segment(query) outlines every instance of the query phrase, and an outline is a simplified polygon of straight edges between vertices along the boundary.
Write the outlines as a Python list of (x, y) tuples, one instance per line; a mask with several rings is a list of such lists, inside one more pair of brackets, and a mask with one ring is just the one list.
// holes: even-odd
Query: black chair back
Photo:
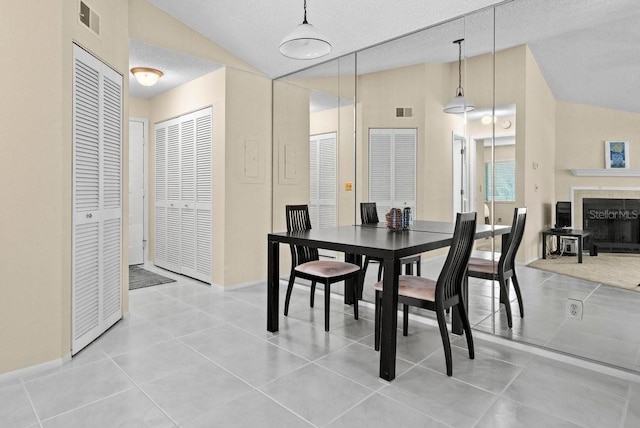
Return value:
[[(311, 230), (311, 224), (308, 205), (286, 205), (286, 214), (287, 232), (294, 232)], [(299, 265), (310, 261), (319, 260), (319, 256), (317, 248), (313, 248), (291, 244), (290, 247), (292, 259), (292, 269)]]
[(378, 223), (379, 221), (377, 211), (376, 202), (363, 202), (360, 204), (361, 218), (361, 223), (364, 224)]
[(451, 299), (457, 298), (461, 295), (464, 278), (467, 266), (473, 246), (476, 229), (476, 212), (470, 212), (468, 213), (457, 213), (453, 239), (448, 255), (442, 270), (438, 278), (435, 293), (435, 300), (436, 306), (443, 305), (448, 308), (453, 302), (447, 302)]
[(499, 270), (502, 269), (504, 273), (513, 270), (515, 263), (515, 259), (518, 249), (523, 237), (525, 227), (527, 211), (526, 207), (514, 208), (514, 213), (511, 231), (507, 240), (506, 249), (503, 248), (499, 262)]

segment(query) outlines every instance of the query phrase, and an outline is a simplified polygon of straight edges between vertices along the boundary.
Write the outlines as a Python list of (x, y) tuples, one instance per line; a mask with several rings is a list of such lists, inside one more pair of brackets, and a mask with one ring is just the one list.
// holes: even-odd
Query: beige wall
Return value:
[[(569, 169), (605, 169), (604, 146), (604, 140), (629, 140), (630, 169), (640, 169), (640, 150), (637, 146), (640, 141), (640, 114), (573, 103), (558, 100), (556, 111), (556, 121), (555, 136), (557, 143), (555, 149), (555, 164), (554, 171), (556, 200), (570, 200), (570, 193), (571, 187), (597, 187), (636, 188), (640, 187), (640, 179), (636, 177), (584, 177), (574, 176)], [(574, 216), (574, 223), (581, 228), (581, 219)], [(574, 214), (579, 211), (582, 207), (574, 207)]]
[[(123, 75), (128, 73), (128, 2), (124, 0), (95, 0), (88, 3), (101, 15), (101, 38), (95, 37), (78, 23), (77, 12), (78, 2), (73, 0), (51, 0), (37, 5), (27, 2), (13, 2), (5, 7), (0, 15), (0, 36), (4, 66), (0, 83), (0, 92), (3, 96), (0, 118), (2, 141), (0, 145), (0, 197), (3, 202), (0, 211), (0, 296), (0, 344), (0, 373), (59, 359), (70, 353), (71, 333), (71, 289), (72, 149), (72, 41), (77, 42)], [(123, 165), (127, 164), (128, 125), (124, 129)], [(21, 25), (27, 16), (39, 25)], [(123, 283), (127, 283), (127, 273), (123, 267)], [(125, 100), (129, 83), (125, 78)]]
[(129, 11), (130, 15), (129, 26), (129, 38), (178, 52), (209, 60), (221, 64), (235, 68), (261, 74), (261, 72), (228, 51), (222, 48), (184, 24), (174, 19), (163, 11), (155, 7), (145, 0), (129, 0)]

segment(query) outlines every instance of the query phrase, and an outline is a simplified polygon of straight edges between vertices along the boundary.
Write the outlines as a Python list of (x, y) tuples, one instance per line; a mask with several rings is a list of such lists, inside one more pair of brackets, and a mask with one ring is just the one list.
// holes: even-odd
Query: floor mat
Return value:
[(166, 283), (175, 282), (175, 280), (146, 270), (139, 266), (135, 265), (131, 265), (129, 268), (129, 290), (132, 290)]

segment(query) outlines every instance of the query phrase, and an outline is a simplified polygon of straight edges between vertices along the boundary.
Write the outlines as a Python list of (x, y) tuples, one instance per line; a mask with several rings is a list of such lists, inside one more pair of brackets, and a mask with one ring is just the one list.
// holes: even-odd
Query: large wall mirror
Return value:
[[(273, 158), (273, 231), (284, 230), (284, 205), (295, 203), (310, 203), (317, 226), (360, 224), (360, 202), (376, 202), (380, 221), (391, 207), (411, 207), (417, 220), (451, 221), (457, 211), (477, 211), (480, 222), (496, 225), (511, 225), (515, 207), (528, 207), (525, 234), (517, 254), (517, 270), (525, 314), (521, 319), (515, 295), (511, 289), (512, 329), (507, 326), (504, 305), (499, 302), (499, 285), (485, 280), (469, 279), (469, 315), (475, 330), (635, 371), (640, 369), (640, 338), (634, 330), (640, 294), (585, 277), (579, 279), (528, 266), (542, 256), (542, 231), (554, 225), (556, 201), (571, 201), (573, 206), (572, 227), (583, 228), (583, 199), (602, 197), (640, 199), (638, 180), (627, 176), (586, 177), (570, 172), (574, 169), (603, 169), (603, 141), (608, 139), (635, 140), (640, 133), (640, 105), (620, 89), (633, 87), (632, 72), (624, 73), (609, 61), (598, 40), (611, 41), (619, 31), (629, 32), (628, 4), (621, 0), (619, 22), (601, 22), (596, 6), (567, 1), (555, 5), (551, 15), (544, 0), (515, 0), (336, 59), (274, 81)], [(452, 115), (443, 111), (460, 86), (477, 109)], [(422, 275), (436, 278), (444, 260), (443, 251), (422, 254)], [(498, 257), (503, 241), (497, 237), (476, 241), (475, 251), (489, 258)], [(378, 265), (368, 268), (362, 299), (372, 302)], [(567, 303), (580, 301), (582, 320), (568, 317)], [(631, 159), (634, 168), (640, 166), (640, 150)], [(634, 255), (630, 262), (640, 264), (640, 256)], [(288, 268), (289, 259), (282, 260), (284, 273)], [(564, 260), (577, 265), (576, 256)], [(611, 188), (604, 196), (601, 187)]]

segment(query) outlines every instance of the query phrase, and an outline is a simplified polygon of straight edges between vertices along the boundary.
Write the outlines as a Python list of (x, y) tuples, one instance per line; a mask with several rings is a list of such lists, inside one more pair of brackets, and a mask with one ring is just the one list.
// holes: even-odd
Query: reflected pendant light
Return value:
[(463, 113), (472, 111), (476, 109), (475, 104), (470, 100), (464, 97), (463, 89), (461, 85), (461, 64), (462, 60), (461, 49), (461, 44), (465, 39), (460, 39), (453, 42), (454, 44), (458, 44), (459, 48), (458, 73), (459, 77), (457, 90), (456, 97), (445, 106), (443, 111), (446, 113), (455, 114)]
[(160, 70), (155, 69), (146, 67), (136, 67), (131, 69), (132, 73), (138, 82), (139, 83), (144, 86), (151, 86), (155, 85), (163, 74)]
[(279, 48), (282, 55), (294, 59), (314, 59), (322, 57), (329, 54), (331, 50), (331, 45), (325, 36), (319, 33), (312, 25), (307, 22), (306, 7), (306, 0), (304, 0), (304, 21), (296, 27), (293, 31), (282, 40)]

